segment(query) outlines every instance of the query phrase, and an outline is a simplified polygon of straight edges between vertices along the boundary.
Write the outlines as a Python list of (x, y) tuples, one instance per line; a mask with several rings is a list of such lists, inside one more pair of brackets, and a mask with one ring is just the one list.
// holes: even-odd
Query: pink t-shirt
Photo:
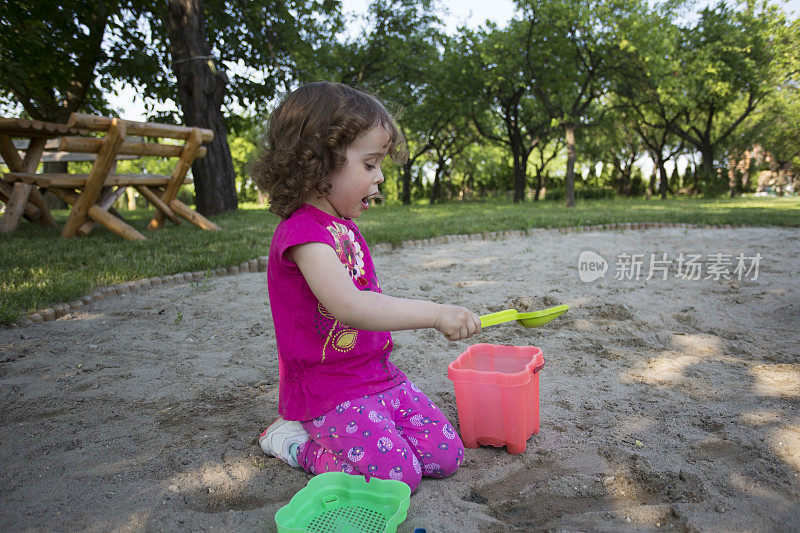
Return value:
[(279, 412), (284, 419), (305, 421), (318, 417), (346, 400), (388, 389), (404, 381), (406, 376), (389, 361), (392, 348), (392, 339), (389, 331), (377, 332), (356, 329), (336, 320), (315, 297), (299, 269), (285, 252), (292, 246), (312, 242), (326, 243), (332, 247), (358, 289), (381, 292), (367, 245), (354, 222), (332, 216), (308, 204), (303, 204), (297, 211), (278, 224), (271, 242), (267, 271), (269, 299), (276, 333), (279, 363)]

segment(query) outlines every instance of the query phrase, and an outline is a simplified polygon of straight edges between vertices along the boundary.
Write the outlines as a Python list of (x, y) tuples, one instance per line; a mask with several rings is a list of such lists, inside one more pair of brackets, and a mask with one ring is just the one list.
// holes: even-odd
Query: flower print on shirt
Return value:
[(359, 284), (359, 288), (366, 287), (369, 283), (365, 276), (364, 259), (364, 253), (352, 230), (344, 225), (334, 221), (327, 229), (331, 234), (334, 240), (336, 253), (340, 261), (346, 268), (351, 278)]
[(338, 322), (328, 310), (320, 303), (318, 303), (314, 321), (316, 331), (320, 337), (325, 339), (322, 351), (322, 357), (321, 362), (324, 362), (328, 354), (329, 347), (339, 352), (345, 353), (352, 349), (355, 345), (358, 337), (358, 330), (342, 323)]
[[(364, 253), (352, 230), (343, 224), (335, 222), (325, 228), (330, 232), (334, 241), (334, 249), (340, 261), (346, 268), (350, 276), (356, 283), (360, 289), (369, 288), (370, 283), (366, 276)], [(333, 315), (319, 302), (314, 319), (315, 328), (320, 336), (325, 339), (322, 352), (321, 362), (324, 362), (329, 353), (330, 347), (341, 353), (349, 352), (356, 344), (358, 336), (358, 330), (337, 321)]]

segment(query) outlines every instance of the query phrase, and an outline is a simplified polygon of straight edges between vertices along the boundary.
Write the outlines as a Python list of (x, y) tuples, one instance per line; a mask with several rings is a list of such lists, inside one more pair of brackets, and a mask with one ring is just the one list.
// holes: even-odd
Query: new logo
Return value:
[(596, 253), (591, 251), (585, 250), (580, 254), (578, 262), (579, 277), (581, 281), (589, 283), (604, 277), (608, 269), (608, 263), (603, 257)]

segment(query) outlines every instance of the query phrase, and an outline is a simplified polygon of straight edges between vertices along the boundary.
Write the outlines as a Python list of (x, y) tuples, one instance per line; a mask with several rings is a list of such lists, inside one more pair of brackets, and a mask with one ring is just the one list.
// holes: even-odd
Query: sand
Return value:
[[(450, 479), (423, 480), (400, 532), (423, 526), (430, 531), (796, 531), (800, 522), (800, 294), (798, 283), (800, 236), (796, 229), (668, 229), (560, 234), (553, 232), (494, 240), (473, 240), (375, 250), (374, 256), (385, 293), (462, 304), (482, 314), (515, 306), (521, 310), (567, 303), (571, 311), (550, 325), (529, 330), (510, 323), (489, 328), (466, 342), (449, 342), (433, 330), (397, 332), (393, 359), (440, 407), (456, 426), (458, 419), (452, 384), (446, 377), (447, 364), (470, 344), (479, 342), (539, 346), (547, 361), (541, 373), (541, 428), (519, 456), (491, 446), (467, 450), (465, 464)], [(274, 530), (273, 515), (310, 477), (260, 452), (256, 435), (277, 416), (277, 370), (275, 344), (263, 273), (250, 273), (155, 288), (94, 303), (55, 321), (0, 330), (0, 461), (0, 531)], [(647, 279), (650, 253), (676, 260), (681, 252), (702, 255), (702, 278), (713, 268), (715, 253), (762, 257), (757, 279), (675, 279), (676, 269)], [(589, 283), (579, 279), (578, 257), (589, 249), (610, 262), (605, 278)], [(645, 254), (640, 279), (615, 279), (618, 257)]]

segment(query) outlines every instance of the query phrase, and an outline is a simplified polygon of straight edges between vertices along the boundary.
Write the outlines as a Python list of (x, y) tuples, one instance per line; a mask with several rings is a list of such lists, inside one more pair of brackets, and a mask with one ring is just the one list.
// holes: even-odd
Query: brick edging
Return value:
[[(402, 247), (414, 247), (474, 240), (491, 240), (547, 233), (576, 233), (594, 231), (616, 231), (667, 228), (706, 229), (729, 229), (734, 227), (730, 224), (720, 225), (710, 225), (679, 223), (616, 223), (599, 225), (550, 228), (534, 228), (527, 230), (513, 230), (468, 234), (446, 235), (417, 240), (407, 240), (399, 244), (379, 243), (372, 245), (371, 249), (384, 251)], [(109, 297), (139, 292), (150, 288), (187, 282), (202, 281), (209, 270), (147, 278), (115, 285), (101, 287), (89, 294), (67, 303), (58, 304), (32, 313), (18, 320), (14, 326), (24, 326), (55, 320), (91, 304)], [(231, 267), (214, 269), (213, 274), (218, 277), (248, 272), (266, 272), (267, 256), (262, 256)]]

